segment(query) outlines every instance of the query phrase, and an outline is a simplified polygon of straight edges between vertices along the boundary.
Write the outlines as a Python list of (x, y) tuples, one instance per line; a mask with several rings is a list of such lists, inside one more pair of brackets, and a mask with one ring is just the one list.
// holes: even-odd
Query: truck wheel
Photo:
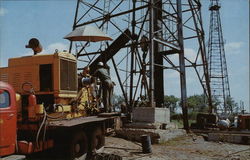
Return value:
[(72, 138), (72, 139), (69, 144), (69, 153), (70, 159), (78, 158), (87, 153), (88, 145), (87, 138), (86, 134), (82, 131), (79, 131), (75, 133), (70, 137), (68, 138)]
[(97, 150), (104, 146), (105, 144), (105, 138), (104, 133), (101, 128), (96, 128), (93, 132), (91, 142), (91, 150), (94, 151), (92, 150)]

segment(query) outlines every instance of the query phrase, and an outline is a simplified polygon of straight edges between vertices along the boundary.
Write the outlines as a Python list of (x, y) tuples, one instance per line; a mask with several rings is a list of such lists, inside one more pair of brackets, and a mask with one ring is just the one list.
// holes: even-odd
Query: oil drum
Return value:
[(141, 137), (142, 149), (143, 153), (151, 153), (152, 152), (151, 145), (151, 139), (149, 135), (142, 135)]

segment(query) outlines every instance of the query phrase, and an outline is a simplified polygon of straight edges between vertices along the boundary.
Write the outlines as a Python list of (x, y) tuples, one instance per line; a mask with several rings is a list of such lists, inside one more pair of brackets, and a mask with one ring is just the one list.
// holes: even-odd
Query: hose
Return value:
[(40, 148), (39, 143), (39, 138), (41, 130), (46, 121), (47, 115), (45, 108), (44, 110), (44, 116), (41, 124), (37, 132), (36, 139), (36, 144), (37, 146), (35, 147)]
[(49, 116), (47, 113), (45, 107), (44, 110), (44, 116), (41, 124), (37, 132), (36, 139), (36, 147), (39, 148), (40, 148), (39, 143), (39, 139), (40, 133), (44, 125), (43, 140), (44, 141), (45, 141), (47, 126), (48, 122), (47, 124), (47, 118), (58, 120), (62, 118), (64, 113), (64, 110), (62, 105), (61, 104), (57, 105), (59, 104), (53, 104), (56, 106), (60, 106), (62, 109), (62, 115), (61, 115), (57, 117)]
[(46, 113), (46, 110), (45, 112), (47, 117), (51, 119), (58, 120), (62, 119), (64, 115), (64, 109), (62, 105), (60, 104), (54, 104), (54, 106), (58, 106), (62, 108), (62, 110), (61, 115), (57, 116), (51, 116)]
[[(16, 153), (20, 152), (19, 151), (18, 144), (17, 137), (15, 142), (16, 146), (15, 144)], [(1, 157), (0, 156), (0, 158), (1, 158)]]

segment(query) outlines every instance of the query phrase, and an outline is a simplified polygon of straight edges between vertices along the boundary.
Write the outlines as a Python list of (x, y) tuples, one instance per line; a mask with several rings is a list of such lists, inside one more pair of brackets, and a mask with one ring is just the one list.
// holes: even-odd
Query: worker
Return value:
[(83, 68), (82, 75), (85, 77), (89, 77), (90, 75), (89, 74), (90, 68), (87, 66)]
[(85, 87), (89, 88), (89, 93), (92, 97), (93, 98), (91, 99), (96, 98), (96, 88), (93, 77), (91, 77), (90, 72), (89, 74), (90, 70), (90, 69), (87, 65), (87, 67), (84, 67), (82, 74), (82, 76), (81, 83), (83, 87)]
[(83, 68), (83, 71), (78, 74), (78, 91), (82, 89), (83, 87), (82, 79), (83, 80), (85, 78), (89, 78), (90, 77), (89, 70), (90, 70), (88, 66), (87, 66)]
[(104, 64), (102, 62), (98, 62), (97, 67), (98, 67), (96, 71), (94, 72), (93, 76), (99, 78), (101, 82), (102, 87), (103, 103), (105, 112), (111, 112), (112, 110), (112, 104), (111, 100), (113, 95), (113, 90), (114, 84), (111, 79), (109, 73), (109, 71), (107, 67), (104, 67)]
[(81, 74), (82, 78), (81, 76), (82, 80), (81, 78), (82, 84), (83, 86), (93, 83), (91, 81), (91, 77), (89, 73), (90, 69), (88, 66), (86, 67), (84, 67), (82, 73)]
[(96, 89), (93, 77), (89, 74), (90, 69), (88, 66), (83, 68), (83, 71), (78, 74), (78, 90), (77, 97), (73, 98), (70, 103), (72, 105), (74, 105), (78, 107), (79, 108), (83, 108), (87, 115), (94, 115), (99, 112), (99, 107), (96, 101), (97, 101), (96, 96)]

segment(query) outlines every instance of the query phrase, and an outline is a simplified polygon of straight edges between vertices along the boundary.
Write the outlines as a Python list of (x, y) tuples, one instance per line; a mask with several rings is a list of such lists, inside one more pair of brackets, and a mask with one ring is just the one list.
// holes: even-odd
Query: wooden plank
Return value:
[(98, 114), (98, 117), (109, 117), (116, 116), (120, 116), (120, 113), (116, 112), (112, 112), (110, 113), (102, 113)]
[(54, 121), (50, 121), (48, 125), (50, 127), (69, 127), (85, 124), (95, 122), (99, 122), (104, 121), (108, 118), (103, 118), (95, 116), (92, 116), (88, 117), (81, 117), (68, 120), (62, 120)]

